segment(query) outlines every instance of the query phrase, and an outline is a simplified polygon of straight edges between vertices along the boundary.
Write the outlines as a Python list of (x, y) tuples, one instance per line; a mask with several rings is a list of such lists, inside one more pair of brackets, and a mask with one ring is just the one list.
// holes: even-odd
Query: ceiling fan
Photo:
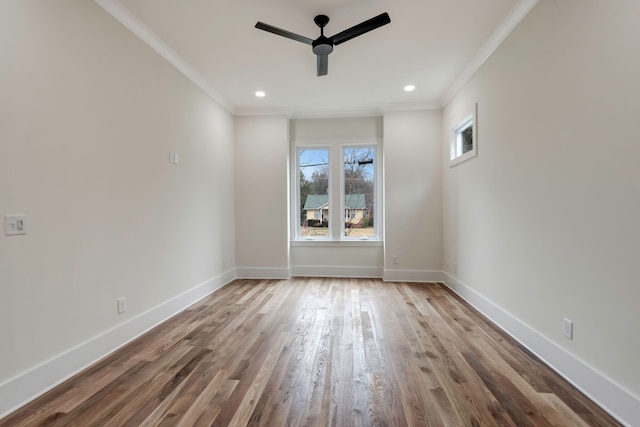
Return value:
[(321, 31), (321, 35), (315, 40), (261, 22), (257, 22), (255, 27), (259, 29), (297, 41), (307, 44), (312, 46), (313, 53), (317, 55), (317, 76), (325, 76), (328, 72), (328, 55), (333, 51), (333, 47), (391, 22), (388, 13), (385, 12), (379, 15), (347, 29), (330, 37), (324, 36), (324, 28), (329, 21), (329, 17), (325, 15), (319, 15), (314, 18), (314, 21)]

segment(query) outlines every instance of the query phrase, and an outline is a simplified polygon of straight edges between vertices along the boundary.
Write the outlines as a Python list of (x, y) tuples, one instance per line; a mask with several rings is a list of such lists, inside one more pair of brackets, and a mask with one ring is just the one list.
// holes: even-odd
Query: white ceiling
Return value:
[[(162, 55), (234, 114), (255, 114), (284, 113), (292, 117), (350, 116), (376, 114), (393, 109), (438, 108), (446, 103), (456, 91), (529, 11), (538, 0), (206, 0), (94, 0)], [(314, 39), (319, 36), (320, 31), (313, 21), (314, 16), (325, 13), (330, 19), (324, 34), (330, 36), (383, 12), (389, 12), (391, 23), (337, 46), (329, 56), (329, 74), (322, 77), (316, 77), (316, 57), (308, 45), (256, 29), (255, 24), (260, 21)], [(402, 91), (406, 84), (416, 85), (415, 91), (409, 93)], [(266, 91), (267, 96), (258, 99), (254, 94), (258, 90)]]

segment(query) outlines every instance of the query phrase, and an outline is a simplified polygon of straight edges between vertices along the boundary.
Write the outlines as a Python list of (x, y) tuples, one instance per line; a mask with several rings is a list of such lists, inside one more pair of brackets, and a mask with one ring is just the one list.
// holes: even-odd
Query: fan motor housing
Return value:
[(313, 42), (312, 45), (313, 52), (317, 55), (327, 55), (333, 51), (333, 44), (326, 36), (321, 36)]

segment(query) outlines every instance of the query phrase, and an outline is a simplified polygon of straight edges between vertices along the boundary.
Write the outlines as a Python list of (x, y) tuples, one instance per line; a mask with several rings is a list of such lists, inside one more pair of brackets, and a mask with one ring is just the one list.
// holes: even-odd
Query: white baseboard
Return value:
[(289, 268), (285, 267), (237, 267), (236, 270), (236, 277), (242, 279), (289, 279), (291, 276), (291, 272)]
[(385, 269), (382, 280), (392, 282), (443, 282), (442, 271), (422, 270), (401, 270)]
[(447, 273), (443, 271), (443, 282), (451, 289), (544, 362), (624, 425), (631, 426), (640, 426), (640, 398), (616, 383), (563, 348), (521, 321), (485, 297)]
[(383, 277), (384, 281), (442, 282), (543, 361), (623, 424), (629, 426), (640, 426), (640, 398), (622, 387), (486, 298), (446, 272), (415, 270), (384, 270), (374, 267), (294, 266), (291, 271), (286, 268), (244, 268), (223, 273), (156, 307), (0, 385), (0, 419), (59, 384), (186, 308), (237, 278), (272, 278), (285, 279), (291, 276), (335, 277)]
[(378, 267), (338, 266), (297, 265), (292, 267), (292, 276), (303, 277), (341, 277), (364, 278), (378, 278), (382, 277), (382, 269)]
[(4, 417), (115, 351), (164, 321), (177, 314), (196, 302), (229, 283), (235, 279), (235, 269), (229, 271), (206, 281), (160, 305), (127, 321), (103, 333), (28, 371), (0, 384), (0, 419)]

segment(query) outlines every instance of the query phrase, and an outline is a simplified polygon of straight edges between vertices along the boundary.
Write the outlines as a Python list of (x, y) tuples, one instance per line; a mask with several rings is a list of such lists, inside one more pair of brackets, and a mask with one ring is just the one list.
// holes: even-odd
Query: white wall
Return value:
[(288, 158), (289, 136), (289, 124), (287, 116), (236, 117), (235, 135), (236, 153), (235, 161), (236, 169), (236, 250), (237, 270), (239, 277), (253, 277), (284, 278), (289, 277), (289, 173)]
[[(419, 281), (441, 280), (442, 256), (441, 131), (441, 112), (437, 110), (422, 111), (388, 112), (383, 117), (293, 120), (291, 135), (292, 145), (297, 140), (324, 143), (371, 139), (382, 140), (383, 162), (384, 207), (383, 211), (384, 235), (382, 245), (338, 242), (323, 243), (293, 242), (291, 252), (293, 274), (340, 276), (355, 276), (382, 277), (386, 280)], [(397, 257), (397, 264), (393, 264), (393, 256)]]
[(353, 117), (351, 118), (304, 119), (297, 119), (291, 120), (291, 141), (302, 140), (317, 140), (319, 141), (371, 139), (381, 139), (383, 136), (383, 121), (381, 117)]
[[(291, 246), (291, 258), (292, 274), (310, 276), (382, 277), (383, 253), (383, 247), (381, 242), (300, 242), (292, 241)], [(297, 141), (301, 142), (340, 146), (352, 142), (381, 141), (383, 136), (382, 123), (382, 117), (360, 117), (356, 118), (314, 119), (296, 119), (291, 121), (291, 144), (294, 145)], [(334, 194), (335, 200), (338, 204), (339, 194)]]
[(442, 204), (441, 123), (442, 117), (440, 109), (423, 111), (389, 112), (384, 115), (385, 234), (384, 279), (390, 280), (441, 281), (442, 259)]
[[(160, 318), (232, 278), (234, 265), (233, 117), (93, 2), (83, 0), (33, 1), (0, 1), (0, 214), (18, 213), (28, 215), (28, 235), (0, 238), (0, 415), (33, 395), (119, 345)], [(116, 312), (116, 299), (126, 296), (129, 310), (119, 316)], [(180, 153), (180, 166), (169, 165), (169, 150)]]
[[(640, 319), (637, 306), (640, 298), (637, 263), (640, 258), (640, 148), (637, 123), (640, 112), (640, 25), (640, 4), (636, 1), (565, 0), (559, 1), (542, 0), (444, 109), (442, 138), (444, 170), (444, 267), (448, 274), (447, 281), (603, 405), (632, 425), (640, 425)], [(470, 111), (474, 102), (478, 102), (478, 157), (449, 169), (448, 165), (449, 130)], [(562, 322), (565, 317), (574, 321), (574, 340), (562, 337)]]

